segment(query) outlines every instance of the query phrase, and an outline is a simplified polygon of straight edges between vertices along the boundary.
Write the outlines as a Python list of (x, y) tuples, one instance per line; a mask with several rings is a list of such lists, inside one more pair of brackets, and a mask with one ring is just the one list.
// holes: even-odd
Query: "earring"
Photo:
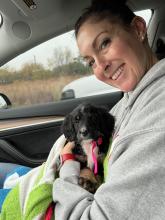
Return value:
[(141, 38), (142, 42), (144, 40), (144, 36), (142, 34)]

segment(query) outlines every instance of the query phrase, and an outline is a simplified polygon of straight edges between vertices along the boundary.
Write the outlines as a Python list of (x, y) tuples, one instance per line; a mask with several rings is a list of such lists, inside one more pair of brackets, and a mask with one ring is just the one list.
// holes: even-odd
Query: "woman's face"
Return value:
[(86, 21), (81, 27), (78, 33), (77, 39), (77, 43), (81, 54), (88, 64), (88, 65), (92, 67), (93, 71), (97, 78), (106, 83), (116, 87), (120, 89), (125, 92), (132, 91), (136, 86), (142, 77), (145, 73), (147, 68), (147, 62), (145, 48), (143, 44), (145, 33), (145, 23), (142, 25), (138, 23), (133, 24), (129, 31), (128, 31), (118, 24), (111, 24), (107, 19), (98, 22), (90, 21)]

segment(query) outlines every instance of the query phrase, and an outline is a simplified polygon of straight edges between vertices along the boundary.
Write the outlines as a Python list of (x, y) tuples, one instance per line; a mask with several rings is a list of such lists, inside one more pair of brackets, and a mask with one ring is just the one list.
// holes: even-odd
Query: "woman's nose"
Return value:
[(99, 75), (105, 74), (104, 73), (105, 70), (106, 72), (107, 67), (111, 65), (109, 64), (108, 64), (104, 58), (96, 58), (95, 61), (95, 65), (93, 69), (94, 73), (94, 74)]

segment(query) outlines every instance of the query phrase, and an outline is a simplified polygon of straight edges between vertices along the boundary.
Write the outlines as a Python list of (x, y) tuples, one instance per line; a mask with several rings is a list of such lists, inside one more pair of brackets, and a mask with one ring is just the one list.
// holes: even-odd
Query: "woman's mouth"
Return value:
[(123, 64), (118, 68), (116, 69), (118, 70), (114, 70), (116, 71), (112, 74), (111, 79), (113, 80), (117, 80), (122, 73), (124, 69), (124, 64)]

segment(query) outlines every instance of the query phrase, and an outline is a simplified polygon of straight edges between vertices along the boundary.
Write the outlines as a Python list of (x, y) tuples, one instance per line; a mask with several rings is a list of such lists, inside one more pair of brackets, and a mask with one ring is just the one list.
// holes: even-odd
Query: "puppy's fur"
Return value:
[[(113, 116), (103, 107), (99, 107), (86, 103), (81, 104), (65, 117), (62, 127), (62, 131), (66, 137), (67, 141), (74, 141), (75, 143), (74, 153), (81, 155), (86, 155), (87, 159), (87, 164), (86, 166), (93, 170), (94, 164), (92, 157), (92, 149), (91, 141), (97, 141), (100, 136), (102, 139), (102, 144), (97, 146), (94, 152), (96, 157), (97, 161), (104, 155), (107, 153), (109, 146), (109, 141), (111, 136), (114, 129), (114, 123), (115, 121)], [(80, 184), (89, 191), (94, 192), (96, 187), (89, 184), (83, 179), (87, 178), (80, 178)], [(98, 168), (99, 175), (103, 176), (103, 166), (101, 162)], [(83, 185), (89, 185), (87, 187)], [(89, 188), (93, 188), (90, 191)], [(96, 183), (93, 185), (97, 185)]]

